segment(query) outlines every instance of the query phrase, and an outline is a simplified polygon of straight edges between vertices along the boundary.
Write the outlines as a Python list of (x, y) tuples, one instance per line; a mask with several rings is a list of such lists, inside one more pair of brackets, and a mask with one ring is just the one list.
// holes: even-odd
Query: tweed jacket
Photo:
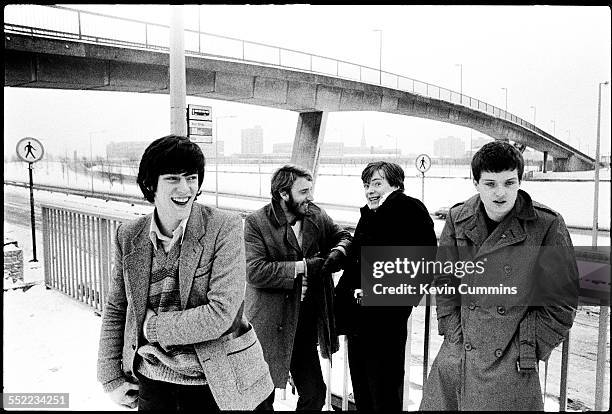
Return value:
[(352, 238), (349, 232), (339, 227), (322, 209), (311, 203), (302, 225), (303, 242), (300, 247), (279, 203), (274, 201), (251, 214), (245, 219), (245, 234), (247, 273), (247, 284), (245, 296), (245, 312), (260, 337), (265, 357), (269, 365), (274, 384), (278, 388), (284, 388), (287, 382), (294, 340), (301, 303), (301, 278), (295, 279), (295, 261), (312, 257), (318, 254), (324, 255), (337, 246), (342, 246), (348, 254)]
[(578, 296), (578, 272), (571, 240), (561, 215), (547, 207), (533, 201), (526, 192), (519, 190), (514, 208), (489, 235), (479, 194), (452, 207), (440, 238), (437, 261), (486, 261), (486, 272), (480, 276), (465, 276), (461, 281), (472, 286), (477, 284), (517, 286), (519, 291), (530, 295), (563, 287), (567, 288), (566, 301), (558, 305), (513, 299), (508, 303), (509, 296), (464, 294), (457, 298), (436, 296), (439, 331), (445, 338), (432, 366), (423, 394), (420, 410), (486, 410), (499, 411), (544, 410), (536, 361), (547, 359), (554, 348), (562, 342), (573, 324)]
[[(179, 286), (181, 311), (159, 313), (155, 320), (158, 342), (162, 347), (193, 344), (216, 403), (223, 410), (251, 410), (272, 392), (273, 386), (257, 335), (243, 315), (243, 305), (245, 282), (245, 267), (243, 233), (241, 217), (194, 202), (187, 224), (182, 243), (179, 261)], [(138, 348), (146, 343), (143, 332), (151, 273), (153, 247), (148, 234), (153, 213), (119, 226), (115, 240), (114, 265), (102, 321), (97, 368), (97, 376), (106, 391), (111, 391), (126, 381), (139, 382), (134, 373), (134, 361)]]

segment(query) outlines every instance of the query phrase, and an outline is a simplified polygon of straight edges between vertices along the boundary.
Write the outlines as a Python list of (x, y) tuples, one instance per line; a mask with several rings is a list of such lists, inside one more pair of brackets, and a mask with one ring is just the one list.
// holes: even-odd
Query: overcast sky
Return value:
[[(505, 107), (505, 87), (508, 92), (508, 111), (532, 123), (535, 111), (537, 126), (551, 133), (562, 139), (594, 156), (597, 121), (597, 90), (599, 82), (610, 80), (611, 20), (609, 7), (559, 6), (316, 6), (301, 5), (279, 6), (212, 5), (206, 6), (186, 6), (185, 27), (197, 28), (199, 15), (202, 31), (249, 40), (335, 58), (377, 68), (379, 64), (379, 33), (373, 29), (382, 29), (382, 70), (460, 91), (460, 63), (463, 68), (463, 93), (501, 108)], [(88, 156), (91, 137), (94, 155), (104, 153), (106, 142), (132, 140), (149, 141), (169, 133), (169, 95), (89, 91), (71, 91), (17, 88), (4, 88), (5, 153), (14, 152), (16, 142), (25, 135), (41, 139), (51, 153), (78, 151)], [(395, 146), (395, 138), (403, 152), (432, 152), (432, 139), (452, 135), (469, 140), (471, 130), (429, 120), (379, 113), (331, 113), (325, 139), (358, 146), (363, 125), (370, 145)], [(293, 141), (297, 117), (293, 112), (188, 96), (187, 103), (212, 105), (214, 116), (237, 116), (219, 120), (219, 134), (226, 140), (226, 153), (240, 152), (240, 129), (259, 125), (264, 128), (265, 150), (270, 151), (273, 142)], [(166, 24), (170, 15), (167, 5), (88, 5), (71, 7)], [(602, 106), (602, 153), (610, 154), (610, 89), (603, 87)], [(10, 6), (5, 9), (5, 22), (19, 13)]]

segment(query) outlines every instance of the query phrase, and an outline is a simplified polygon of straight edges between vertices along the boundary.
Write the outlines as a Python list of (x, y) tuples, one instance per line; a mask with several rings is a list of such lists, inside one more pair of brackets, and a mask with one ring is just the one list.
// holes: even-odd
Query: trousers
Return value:
[(208, 385), (183, 385), (153, 380), (139, 375), (138, 411), (164, 410), (173, 411), (187, 411), (207, 413), (212, 412), (220, 412)]
[[(311, 308), (305, 306), (300, 309), (292, 353), (290, 368), (290, 372), (299, 397), (297, 403), (296, 410), (313, 410), (320, 411), (325, 403), (326, 387), (324, 382), (319, 358), (317, 348), (317, 342), (316, 319)], [(255, 409), (258, 411), (264, 411), (273, 410), (275, 393), (274, 391)]]

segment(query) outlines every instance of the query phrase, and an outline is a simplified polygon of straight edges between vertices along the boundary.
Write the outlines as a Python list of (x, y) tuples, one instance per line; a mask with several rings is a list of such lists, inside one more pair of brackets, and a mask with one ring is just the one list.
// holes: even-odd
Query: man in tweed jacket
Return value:
[(156, 140), (146, 149), (141, 161), (137, 181), (146, 199), (156, 205), (153, 213), (120, 226), (116, 233), (114, 267), (103, 316), (98, 357), (98, 379), (115, 402), (133, 408), (137, 405), (139, 410), (247, 410), (255, 408), (274, 388), (256, 333), (243, 315), (243, 305), (245, 282), (245, 261), (241, 217), (195, 203), (204, 175), (204, 157), (198, 146), (184, 137), (171, 135)]

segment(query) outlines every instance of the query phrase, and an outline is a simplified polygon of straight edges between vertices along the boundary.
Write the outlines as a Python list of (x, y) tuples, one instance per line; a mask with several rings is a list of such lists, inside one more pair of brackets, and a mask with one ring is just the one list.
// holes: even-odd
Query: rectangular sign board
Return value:
[(187, 116), (188, 121), (196, 120), (205, 121), (212, 121), (212, 107), (208, 106), (196, 105), (189, 104), (188, 107), (188, 118)]

